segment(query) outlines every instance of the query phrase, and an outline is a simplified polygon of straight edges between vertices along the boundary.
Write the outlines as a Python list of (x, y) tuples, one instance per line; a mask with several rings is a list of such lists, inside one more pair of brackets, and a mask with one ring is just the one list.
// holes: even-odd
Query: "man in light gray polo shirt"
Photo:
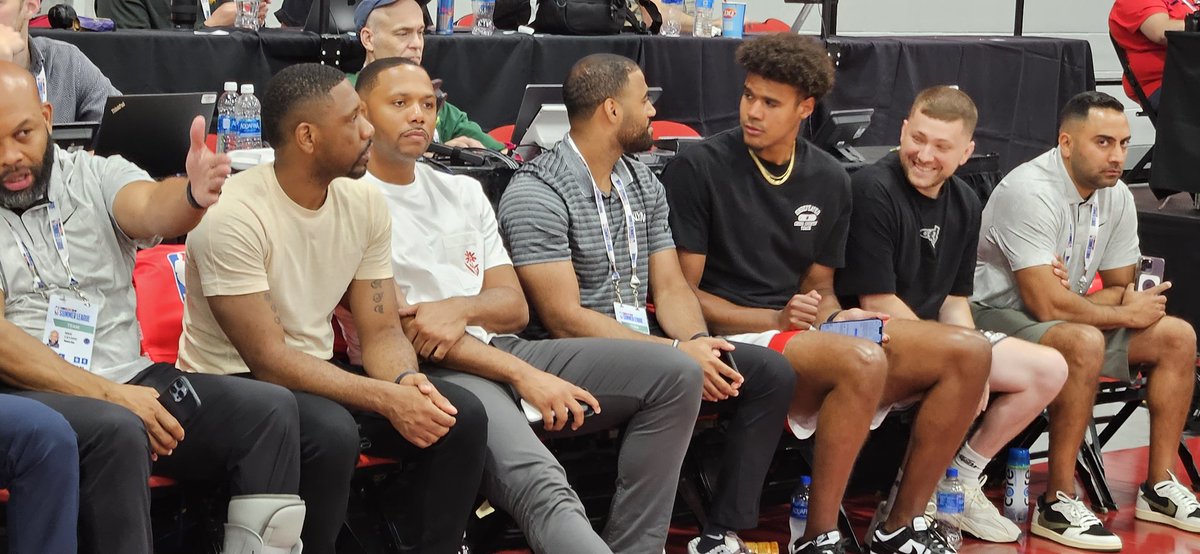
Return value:
[(91, 61), (75, 45), (44, 37), (29, 37), (28, 20), (39, 12), (40, 0), (11, 0), (0, 4), (0, 60), (12, 62), (30, 71), (35, 77), (42, 100), (54, 106), (54, 123), (59, 124), (80, 121), (100, 121), (107, 97), (121, 94)]
[[(1131, 193), (1120, 180), (1130, 133), (1122, 104), (1107, 94), (1086, 91), (1070, 100), (1062, 111), (1057, 147), (1013, 170), (997, 187), (983, 212), (972, 306), (976, 324), (983, 329), (1001, 332), (1058, 349), (1068, 361), (1069, 378), (1050, 408), (1049, 480), (1046, 493), (1038, 499), (1032, 533), (1073, 547), (1103, 551), (1120, 550), (1121, 542), (1075, 497), (1074, 459), (1091, 416), (1099, 376), (1130, 380), (1129, 365), (1149, 365), (1148, 396), (1151, 420), (1149, 478), (1139, 489), (1136, 517), (1200, 533), (1200, 502), (1170, 474), (1192, 395), (1197, 338), (1190, 324), (1165, 314), (1167, 282), (1144, 291), (1135, 290), (1134, 277), (1139, 256), (1136, 211)], [(1098, 273), (1105, 287), (1088, 295), (1089, 286)], [(1055, 271), (1060, 258), (1065, 270)]]
[[(228, 156), (211, 154), (204, 145), (203, 119), (194, 120), (184, 176), (155, 183), (145, 172), (121, 158), (61, 151), (49, 139), (52, 106), (39, 101), (33, 75), (13, 63), (0, 63), (0, 241), (0, 392), (34, 399), (61, 413), (77, 434), (80, 466), (79, 549), (86, 553), (147, 553), (152, 551), (148, 479), (151, 472), (181, 480), (227, 481), (240, 513), (262, 518), (260, 522), (234, 521), (226, 535), (226, 551), (262, 551), (261, 524), (283, 507), (303, 518), (303, 504), (296, 495), (300, 461), (297, 408), (292, 394), (279, 386), (218, 376), (188, 375), (192, 391), (184, 394), (183, 373), (168, 364), (155, 364), (141, 355), (132, 277), (136, 248), (190, 231), (217, 200), (230, 169)], [(57, 330), (57, 347), (46, 344)], [(287, 530), (287, 522), (271, 522)], [(296, 536), (301, 523), (292, 521)]]

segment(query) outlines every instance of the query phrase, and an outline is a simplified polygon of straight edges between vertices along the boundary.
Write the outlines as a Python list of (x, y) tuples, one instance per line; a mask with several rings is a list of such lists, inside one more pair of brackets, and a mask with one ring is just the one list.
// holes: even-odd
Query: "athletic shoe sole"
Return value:
[(1139, 506), (1136, 510), (1136, 518), (1140, 520), (1168, 525), (1186, 531), (1196, 533), (1200, 533), (1200, 525), (1192, 524), (1158, 512), (1148, 508), (1143, 508)]
[(1064, 536), (1051, 530), (1046, 529), (1037, 524), (1035, 520), (1030, 527), (1031, 533), (1036, 536), (1071, 547), (1086, 550), (1100, 552), (1120, 552), (1123, 545), (1109, 546), (1100, 546)]

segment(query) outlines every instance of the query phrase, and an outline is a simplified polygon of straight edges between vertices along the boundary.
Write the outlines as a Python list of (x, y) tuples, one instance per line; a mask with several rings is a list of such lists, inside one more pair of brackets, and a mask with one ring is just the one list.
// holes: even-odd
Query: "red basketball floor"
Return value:
[[(1121, 509), (1105, 514), (1098, 514), (1108, 527), (1119, 535), (1124, 543), (1123, 553), (1150, 554), (1200, 554), (1200, 535), (1183, 532), (1172, 527), (1135, 520), (1134, 507), (1137, 488), (1145, 478), (1147, 456), (1146, 447), (1105, 453), (1104, 460), (1112, 495)], [(1028, 535), (1028, 522), (1023, 526), (1026, 533), (1018, 543), (993, 544), (966, 538), (960, 553), (965, 554), (1042, 554), (1077, 553), (1081, 551)], [(740, 534), (748, 542), (779, 541), (780, 552), (787, 553), (785, 546), (788, 537), (787, 506), (780, 505), (764, 508), (758, 529)], [(846, 508), (859, 537), (863, 535), (879, 498), (864, 495), (848, 499)], [(686, 554), (686, 543), (697, 534), (696, 528), (671, 528), (667, 550), (668, 554)], [(1046, 478), (1046, 465), (1042, 463), (1034, 466), (1031, 478), (1031, 497), (1043, 491)], [(1200, 438), (1188, 441), (1193, 455), (1200, 454)], [(995, 501), (1002, 494), (999, 488), (989, 487), (988, 493)], [(1188, 481), (1180, 466), (1175, 472), (1186, 485)]]

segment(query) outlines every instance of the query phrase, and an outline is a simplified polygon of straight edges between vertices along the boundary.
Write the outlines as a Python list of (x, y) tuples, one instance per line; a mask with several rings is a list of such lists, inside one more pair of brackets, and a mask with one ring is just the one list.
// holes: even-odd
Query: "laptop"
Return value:
[(51, 139), (57, 146), (69, 152), (80, 150), (89, 150), (93, 148), (96, 132), (99, 126), (99, 122), (75, 122), (71, 123), (60, 123), (52, 125)]
[(95, 140), (95, 154), (103, 156), (120, 155), (143, 169), (155, 179), (186, 173), (186, 158), (190, 145), (190, 130), (192, 122), (197, 115), (204, 116), (206, 134), (214, 113), (217, 93), (202, 93), (153, 94), (113, 96), (107, 99)]

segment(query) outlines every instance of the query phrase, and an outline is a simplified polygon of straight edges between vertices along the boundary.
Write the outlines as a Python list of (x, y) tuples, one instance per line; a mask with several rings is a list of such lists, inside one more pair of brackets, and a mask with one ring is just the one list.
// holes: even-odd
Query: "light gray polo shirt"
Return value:
[[(136, 318), (136, 298), (131, 282), (137, 248), (152, 246), (157, 240), (133, 241), (118, 228), (112, 210), (117, 192), (131, 182), (152, 180), (144, 171), (119, 156), (104, 158), (81, 151), (68, 153), (55, 147), (55, 160), (49, 184), (48, 196), (58, 207), (61, 214), (71, 270), (80, 282), (80, 289), (91, 302), (101, 304), (91, 372), (115, 382), (125, 383), (152, 363), (141, 355), (140, 332)], [(4, 292), (4, 318), (40, 340), (43, 335), (49, 302), (35, 289), (33, 276), (21, 254), (9, 225), (0, 224), (0, 287)], [(73, 298), (65, 268), (52, 241), (48, 205), (44, 203), (30, 208), (20, 215), (0, 207), (0, 216), (9, 223), (30, 250), (39, 273), (52, 292), (59, 291)]]
[[(514, 267), (569, 260), (573, 265), (579, 288), (581, 306), (615, 318), (613, 304), (616, 300), (590, 172), (580, 157), (564, 140), (553, 149), (519, 169), (502, 195), (498, 218)], [(650, 282), (648, 260), (652, 253), (675, 248), (668, 221), (668, 209), (664, 187), (645, 165), (627, 156), (618, 161), (615, 170), (624, 185), (631, 204), (638, 244), (637, 273), (640, 282), (638, 304), (644, 307)], [(613, 190), (603, 198), (613, 240), (614, 251), (620, 274), (620, 288), (623, 301), (631, 303), (629, 246), (625, 214), (618, 194)], [(534, 311), (524, 336), (539, 339), (549, 336)], [(657, 334), (660, 329), (651, 315), (651, 332)]]
[[(1140, 255), (1135, 204), (1131, 193), (1124, 183), (1096, 191), (1087, 199), (1082, 198), (1066, 171), (1062, 157), (1056, 148), (1012, 170), (996, 187), (983, 211), (972, 301), (996, 308), (1024, 309), (1014, 272), (1030, 267), (1051, 264), (1056, 255), (1065, 258), (1071, 226), (1075, 226), (1073, 250), (1067, 268), (1072, 288), (1079, 293), (1079, 282), (1091, 283), (1098, 271), (1118, 268), (1135, 264)], [(1085, 270), (1084, 262), (1093, 204), (1098, 207), (1099, 233), (1092, 265)]]

